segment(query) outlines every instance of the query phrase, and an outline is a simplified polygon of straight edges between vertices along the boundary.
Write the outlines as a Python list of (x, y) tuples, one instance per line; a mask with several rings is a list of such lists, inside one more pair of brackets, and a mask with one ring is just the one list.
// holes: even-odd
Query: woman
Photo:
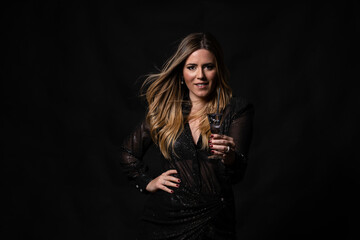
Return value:
[[(142, 217), (143, 222), (141, 239), (235, 239), (235, 208), (232, 184), (239, 182), (243, 176), (252, 133), (253, 106), (240, 98), (233, 97), (228, 81), (228, 76), (221, 48), (216, 39), (210, 33), (192, 33), (185, 37), (180, 43), (176, 51), (159, 73), (148, 75), (142, 87), (148, 103), (148, 111), (145, 119), (123, 143), (121, 163), (130, 180), (140, 192), (147, 194), (148, 198), (146, 202)], [(207, 113), (213, 113), (218, 110), (223, 113), (221, 134), (211, 134)], [(144, 162), (143, 158), (147, 152), (151, 152), (149, 161)], [(221, 156), (221, 159), (210, 159), (211, 155)]]

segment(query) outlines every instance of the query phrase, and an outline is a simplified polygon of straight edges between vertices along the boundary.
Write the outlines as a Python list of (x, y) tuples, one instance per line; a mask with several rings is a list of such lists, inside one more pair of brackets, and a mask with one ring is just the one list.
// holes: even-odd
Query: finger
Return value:
[(178, 185), (180, 184), (169, 181), (166, 180), (166, 182), (165, 180), (163, 185), (167, 187), (169, 186), (170, 187), (174, 187), (178, 188), (180, 186)]
[(222, 140), (222, 139), (220, 140), (213, 140), (209, 141), (209, 146), (212, 145), (217, 145), (230, 146), (231, 148), (235, 148), (235, 144), (234, 141), (230, 140), (231, 141), (227, 140)]
[(177, 170), (175, 169), (171, 169), (167, 171), (162, 174), (163, 175), (167, 176), (172, 174), (176, 174), (177, 172)]
[(216, 151), (224, 153), (227, 152), (228, 148), (228, 145), (210, 145), (210, 147), (212, 150), (216, 150)]
[(215, 150), (211, 150), (211, 153), (214, 155), (219, 155), (223, 156), (225, 154), (223, 152)]
[(212, 134), (210, 137), (211, 140), (223, 139), (224, 140), (233, 141), (233, 138), (229, 136), (225, 135), (217, 134)]
[(215, 139), (222, 139), (229, 140), (233, 140), (233, 138), (229, 136), (220, 134), (211, 134), (210, 138)]
[(212, 139), (209, 143), (213, 145), (228, 145), (229, 143), (229, 141), (221, 139), (217, 139), (217, 141), (215, 138), (213, 141)]
[(163, 185), (162, 184), (159, 188), (164, 191), (169, 193), (173, 193), (174, 191)]
[(212, 139), (219, 139), (223, 138), (224, 135), (218, 134), (211, 134), (210, 137)]
[(228, 146), (233, 149), (234, 147), (235, 149), (235, 143), (233, 142), (228, 141), (224, 140), (215, 140), (210, 142), (209, 143), (209, 147), (211, 148), (213, 146), (221, 146), (221, 148), (225, 148), (223, 147), (227, 148), (227, 146)]
[(172, 176), (168, 176), (164, 178), (165, 180), (173, 182), (179, 183), (182, 181), (180, 179)]
[(221, 151), (221, 150), (223, 147), (223, 145), (211, 144), (209, 146), (211, 150)]

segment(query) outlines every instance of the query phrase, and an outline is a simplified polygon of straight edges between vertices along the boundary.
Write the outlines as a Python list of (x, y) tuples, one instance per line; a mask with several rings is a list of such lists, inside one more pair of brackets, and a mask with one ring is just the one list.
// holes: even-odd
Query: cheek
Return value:
[(185, 76), (184, 76), (184, 80), (185, 84), (189, 90), (192, 86), (192, 81), (188, 79), (185, 78)]
[(217, 78), (217, 76), (216, 72), (208, 72), (207, 76), (206, 76), (209, 81), (215, 82)]
[(188, 89), (191, 82), (191, 76), (185, 71), (183, 71), (183, 77), (186, 87), (187, 85)]
[(195, 78), (195, 74), (191, 72), (184, 71), (183, 74), (184, 79), (186, 82), (190, 82), (191, 81)]

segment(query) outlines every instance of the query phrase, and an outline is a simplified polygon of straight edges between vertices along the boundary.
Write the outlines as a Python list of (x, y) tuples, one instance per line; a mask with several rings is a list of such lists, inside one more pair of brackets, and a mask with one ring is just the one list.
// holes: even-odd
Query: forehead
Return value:
[(215, 57), (213, 53), (208, 50), (204, 49), (199, 49), (190, 54), (186, 61), (186, 63), (199, 62), (208, 62), (206, 63), (213, 62), (214, 64), (215, 60)]

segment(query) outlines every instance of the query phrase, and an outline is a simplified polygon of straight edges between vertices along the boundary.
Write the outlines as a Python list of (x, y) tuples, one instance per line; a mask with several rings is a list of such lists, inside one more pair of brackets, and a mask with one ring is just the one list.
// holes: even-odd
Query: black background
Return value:
[(138, 229), (137, 223), (146, 197), (129, 186), (120, 168), (116, 148), (146, 112), (144, 102), (138, 96), (139, 87), (145, 74), (156, 71), (172, 53), (179, 39), (192, 32), (210, 31), (217, 37), (224, 49), (226, 63), (231, 71), (231, 84), (235, 94), (244, 96), (255, 105), (254, 134), (247, 174), (243, 182), (234, 186), (236, 196), (239, 239), (325, 239), (331, 237), (338, 239), (359, 239), (359, 212), (356, 208), (359, 201), (359, 167), (358, 146), (354, 143), (359, 137), (357, 113), (359, 106), (357, 82), (359, 65), (358, 55), (355, 51), (358, 44), (355, 33), (359, 33), (359, 3), (355, 1), (343, 1), (336, 4), (239, 4), (213, 1), (183, 2), (160, 1), (156, 3), (109, 1), (88, 2), (32, 1), (12, 3), (2, 7), (2, 54), (4, 62), (2, 66), (3, 126), (3, 159), (1, 169), (2, 189), (1, 239), (131, 239)]

